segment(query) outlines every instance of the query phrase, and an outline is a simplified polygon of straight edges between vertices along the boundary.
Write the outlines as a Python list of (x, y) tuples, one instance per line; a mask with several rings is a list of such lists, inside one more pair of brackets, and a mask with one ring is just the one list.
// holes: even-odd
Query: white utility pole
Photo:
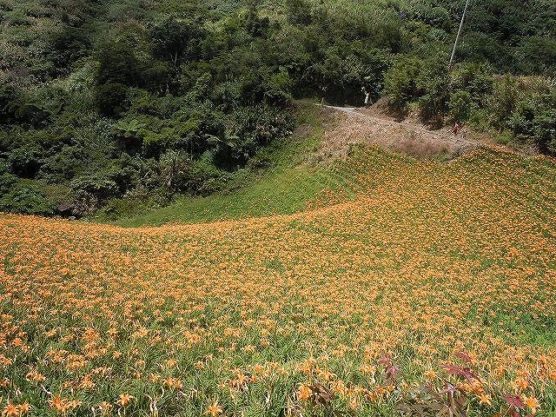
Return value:
[(466, 2), (463, 14), (460, 23), (456, 38), (452, 52), (449, 65), (449, 69), (451, 69), (454, 60), (457, 47), (459, 40), (463, 27), (467, 11), (470, 1), (471, 0), (466, 0)]

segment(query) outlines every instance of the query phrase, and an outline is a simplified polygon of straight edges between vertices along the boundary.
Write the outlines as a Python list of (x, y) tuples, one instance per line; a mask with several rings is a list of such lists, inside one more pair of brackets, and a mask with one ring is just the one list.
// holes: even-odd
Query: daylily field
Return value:
[(556, 165), (549, 159), (516, 155), (497, 149), (481, 148), (451, 162), (419, 161), (377, 150), (360, 150), (331, 173), (350, 183), (355, 198), (348, 198), (334, 187), (298, 214), (196, 224), (133, 228), (0, 214), (0, 410), (2, 417), (31, 416), (384, 416), (394, 415), (499, 416), (556, 415)]

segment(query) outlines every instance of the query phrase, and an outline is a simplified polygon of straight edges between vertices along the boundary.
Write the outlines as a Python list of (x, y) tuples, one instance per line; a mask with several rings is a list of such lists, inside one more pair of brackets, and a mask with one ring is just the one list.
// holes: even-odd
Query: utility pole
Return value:
[(471, 0), (466, 0), (464, 11), (461, 19), (459, 27), (454, 45), (451, 56), (449, 64), (449, 69), (451, 69), (453, 64), (458, 43), (460, 38), (464, 23), (467, 11), (470, 1)]

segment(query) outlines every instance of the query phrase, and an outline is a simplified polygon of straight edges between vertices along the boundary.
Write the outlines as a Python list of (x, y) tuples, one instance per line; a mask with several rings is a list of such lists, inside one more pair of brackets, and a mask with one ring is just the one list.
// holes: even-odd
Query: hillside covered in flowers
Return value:
[(556, 165), (545, 157), (527, 157), (492, 148), (481, 148), (451, 162), (421, 161), (374, 149), (361, 149), (350, 156), (350, 176), (357, 185), (355, 199), (293, 214), (208, 223), (127, 229), (118, 227), (8, 214), (0, 215), (0, 408), (1, 417), (38, 416), (383, 416), (398, 415), (507, 416), (552, 415), (556, 407), (556, 181)]

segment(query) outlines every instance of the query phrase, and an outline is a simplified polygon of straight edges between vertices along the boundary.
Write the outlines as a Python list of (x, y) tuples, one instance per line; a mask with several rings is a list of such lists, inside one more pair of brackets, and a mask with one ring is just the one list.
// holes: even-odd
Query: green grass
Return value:
[(556, 346), (556, 334), (554, 331), (555, 321), (553, 317), (547, 316), (535, 316), (526, 312), (514, 311), (510, 312), (496, 312), (493, 318), (484, 318), (485, 324), (489, 324), (503, 336), (513, 343), (523, 345), (537, 345), (549, 347)]

